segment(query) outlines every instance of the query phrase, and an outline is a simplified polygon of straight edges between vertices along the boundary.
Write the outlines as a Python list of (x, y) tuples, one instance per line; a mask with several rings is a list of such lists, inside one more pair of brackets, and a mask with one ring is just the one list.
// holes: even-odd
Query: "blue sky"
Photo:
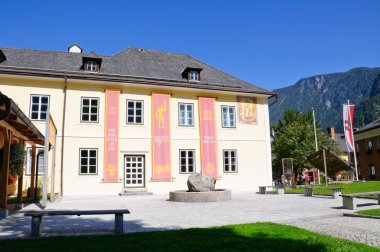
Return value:
[(100, 54), (113, 54), (130, 46), (174, 52), (186, 53), (224, 71), (251, 83), (269, 89), (274, 89), (294, 84), (298, 79), (318, 74), (344, 71), (361, 66), (373, 67), (380, 66), (380, 1), (374, 0), (327, 0), (313, 1), (309, 0), (225, 1), (196, 1), (113, 1), (79, 0), (73, 1), (28, 1), (2, 0), (0, 6), (2, 17), (0, 23), (0, 46), (22, 48), (65, 51), (72, 42), (78, 42), (86, 52), (93, 51)]

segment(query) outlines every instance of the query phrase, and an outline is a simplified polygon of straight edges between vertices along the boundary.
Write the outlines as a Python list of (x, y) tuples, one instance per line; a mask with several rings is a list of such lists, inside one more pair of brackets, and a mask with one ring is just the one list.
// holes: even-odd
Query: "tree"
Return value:
[[(311, 111), (303, 114), (293, 110), (289, 109), (284, 112), (284, 118), (278, 121), (276, 125), (272, 126), (274, 136), (274, 140), (272, 144), (272, 159), (274, 167), (274, 176), (278, 178), (282, 173), (282, 158), (294, 158), (294, 171), (296, 175), (304, 168), (312, 168), (301, 156), (307, 156), (315, 152), (315, 141), (312, 112)], [(327, 135), (322, 133), (320, 121), (316, 121), (316, 126), (318, 145), (319, 147), (323, 145), (337, 153), (339, 153), (338, 144)]]

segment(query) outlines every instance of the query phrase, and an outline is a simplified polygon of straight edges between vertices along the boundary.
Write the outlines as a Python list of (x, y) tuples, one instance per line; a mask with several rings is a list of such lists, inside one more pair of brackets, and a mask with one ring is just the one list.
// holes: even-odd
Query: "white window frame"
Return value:
[(371, 153), (373, 149), (373, 147), (372, 140), (366, 140), (366, 151), (367, 153)]
[[(98, 173), (98, 149), (96, 148), (79, 148), (79, 175), (97, 175)], [(95, 159), (95, 170), (96, 169), (94, 173), (90, 173), (90, 164), (90, 159), (94, 157), (90, 157), (90, 151), (95, 151), (96, 154)], [(87, 159), (87, 165), (82, 165), (81, 160), (82, 162), (82, 158), (85, 159)], [(82, 172), (82, 166), (87, 166), (87, 172)], [(87, 151), (87, 155), (86, 157), (82, 157), (82, 151)], [(94, 166), (94, 165), (91, 165), (92, 166)]]
[[(236, 128), (236, 110), (235, 106), (231, 106), (223, 105), (221, 107), (221, 113), (222, 127), (225, 128)], [(233, 111), (233, 118), (231, 121), (231, 113), (230, 109), (234, 110)], [(224, 112), (224, 109), (226, 109), (226, 113)], [(226, 121), (224, 116), (226, 114), (226, 119)]]
[[(32, 160), (32, 147), (27, 147), (26, 152), (27, 150), (27, 155), (25, 165), (25, 175), (27, 176), (31, 176)], [(44, 169), (44, 155), (40, 155), (40, 161), (38, 161), (38, 163), (39, 167), (35, 167), (38, 169), (38, 173), (39, 175), (43, 175)], [(36, 147), (36, 163), (37, 161), (37, 156), (39, 153), (44, 151), (44, 148), (42, 147)]]
[[(223, 149), (223, 169), (224, 173), (238, 173), (238, 163), (237, 150), (235, 149)], [(234, 159), (235, 159), (234, 163), (233, 164), (232, 158), (231, 152), (232, 153), (234, 153)], [(234, 164), (235, 166), (235, 171), (232, 171), (232, 165)], [(228, 159), (228, 163), (225, 162), (226, 158), (227, 158)], [(228, 156), (226, 157), (226, 153), (228, 153)]]
[(376, 174), (376, 172), (375, 165), (371, 164), (369, 166), (369, 175), (371, 176), (375, 176)]
[(98, 64), (96, 61), (90, 60), (91, 61), (87, 61), (86, 64), (86, 71), (91, 72), (97, 72), (97, 68)]
[[(98, 123), (99, 121), (99, 104), (100, 100), (99, 97), (81, 97), (81, 105), (80, 122), (83, 123)], [(92, 106), (92, 101), (95, 100), (97, 101), (96, 110), (97, 108), (96, 113), (94, 113), (90, 110), (95, 106)], [(84, 107), (88, 107), (90, 109), (86, 113), (83, 111)], [(84, 105), (84, 100), (89, 100), (89, 105)], [(88, 120), (83, 120), (83, 115), (88, 115)], [(96, 121), (92, 121), (91, 118), (94, 115), (96, 115)]]
[[(139, 100), (127, 99), (126, 102), (126, 124), (129, 125), (143, 125), (144, 123), (144, 102), (143, 100)], [(137, 117), (136, 112), (136, 105), (137, 103), (141, 103), (141, 122), (136, 122)], [(131, 102), (134, 104), (133, 107), (133, 114), (131, 115), (133, 119), (133, 122), (129, 122), (128, 119), (130, 115), (129, 112), (129, 102)]]
[[(30, 117), (29, 115), (30, 120), (39, 121), (46, 120), (47, 112), (48, 108), (49, 110), (50, 101), (50, 97), (49, 95), (35, 94), (31, 94), (30, 99)], [(47, 103), (42, 103), (42, 98), (48, 98)], [(33, 100), (34, 97), (38, 97), (38, 103), (34, 103)], [(33, 110), (33, 105), (37, 105), (38, 106), (38, 110), (36, 111)], [(32, 118), (33, 113), (37, 113), (37, 118)], [(46, 110), (43, 111), (41, 107), (45, 105), (46, 105)], [(45, 114), (45, 118), (43, 118), (40, 116), (44, 113)]]
[[(194, 104), (192, 103), (178, 103), (178, 125), (181, 126), (190, 127), (194, 127)], [(182, 105), (184, 108), (184, 115), (183, 122), (182, 124), (181, 107)], [(190, 119), (188, 115), (189, 111), (189, 108), (191, 108), (191, 117)], [(191, 123), (189, 123), (189, 121), (191, 118)]]
[[(195, 155), (195, 149), (180, 149), (179, 152), (179, 172), (182, 174), (191, 174), (196, 172), (196, 167), (195, 160), (196, 162)], [(192, 173), (189, 169), (190, 167), (189, 161), (190, 157), (189, 156), (189, 152), (191, 152), (193, 153), (192, 159), (193, 165), (192, 163), (193, 169)], [(185, 159), (185, 165), (184, 163), (185, 170), (183, 173), (182, 169), (183, 165), (181, 161), (183, 160), (181, 159)], [(182, 154), (184, 151), (185, 155), (183, 158)]]
[(189, 80), (192, 81), (200, 81), (200, 75), (199, 71), (195, 70), (190, 70), (189, 73)]

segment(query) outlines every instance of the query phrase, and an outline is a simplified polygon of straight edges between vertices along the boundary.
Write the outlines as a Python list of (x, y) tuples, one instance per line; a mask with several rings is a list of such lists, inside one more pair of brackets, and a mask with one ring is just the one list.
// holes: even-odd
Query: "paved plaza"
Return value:
[[(342, 198), (334, 199), (323, 196), (305, 197), (299, 194), (276, 195), (272, 194), (262, 195), (254, 193), (233, 193), (231, 201), (206, 203), (180, 203), (168, 201), (168, 195), (132, 196), (89, 196), (83, 197), (75, 196), (68, 196), (48, 205), (47, 209), (73, 210), (106, 209), (130, 209), (131, 215), (124, 215), (124, 232), (138, 232), (214, 226), (256, 222), (273, 222), (296, 226), (320, 233), (339, 237), (380, 247), (380, 220), (348, 217), (342, 217), (343, 213), (350, 213), (355, 211), (342, 209)], [(42, 223), (42, 236), (48, 236), (55, 235), (113, 233), (114, 215), (104, 215), (102, 216), (62, 216), (44, 217)], [(31, 218), (22, 216), (27, 211), (38, 208), (34, 205), (30, 205), (15, 214), (0, 221), (0, 238), (29, 237)], [(360, 210), (378, 208), (377, 200), (365, 199), (358, 200)]]

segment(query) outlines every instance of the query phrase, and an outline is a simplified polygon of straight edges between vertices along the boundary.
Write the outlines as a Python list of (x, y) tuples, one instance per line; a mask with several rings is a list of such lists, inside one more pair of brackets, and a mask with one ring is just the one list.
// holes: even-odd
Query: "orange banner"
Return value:
[(166, 94), (162, 94), (152, 93), (152, 142), (153, 140), (152, 149), (153, 147), (152, 154), (153, 152), (152, 165), (153, 169), (152, 176), (152, 180), (171, 180), (170, 143), (170, 95)]
[(119, 160), (118, 156), (119, 122), (119, 100), (120, 90), (114, 90), (106, 89), (105, 92), (105, 135), (104, 154), (105, 152), (104, 161), (104, 182), (118, 182), (118, 174)]
[(215, 98), (199, 97), (199, 107), (200, 129), (201, 158), (201, 166), (202, 174), (207, 175), (215, 179), (219, 178), (218, 177), (218, 160), (217, 145), (216, 126), (215, 103)]

